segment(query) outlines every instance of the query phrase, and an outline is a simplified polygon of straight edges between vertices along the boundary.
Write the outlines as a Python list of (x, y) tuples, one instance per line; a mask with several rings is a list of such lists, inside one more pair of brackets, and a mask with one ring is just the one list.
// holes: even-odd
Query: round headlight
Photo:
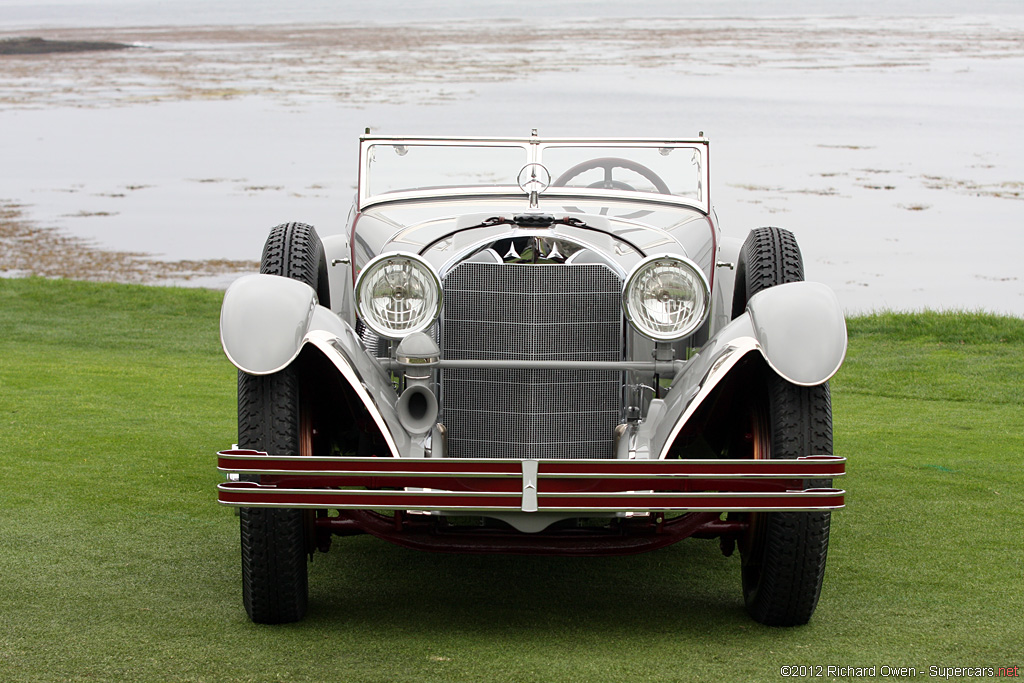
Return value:
[(709, 312), (710, 293), (706, 278), (700, 268), (687, 259), (674, 256), (654, 256), (641, 261), (634, 269), (626, 281), (623, 294), (623, 308), (628, 321), (642, 334), (658, 341), (670, 341), (682, 338), (692, 333), (705, 321)]
[(358, 315), (368, 327), (380, 336), (395, 339), (399, 339), (415, 332), (422, 331), (431, 325), (440, 313), (442, 297), (440, 281), (434, 270), (420, 258), (411, 254), (399, 253), (388, 253), (374, 258), (363, 267), (355, 283), (355, 296)]

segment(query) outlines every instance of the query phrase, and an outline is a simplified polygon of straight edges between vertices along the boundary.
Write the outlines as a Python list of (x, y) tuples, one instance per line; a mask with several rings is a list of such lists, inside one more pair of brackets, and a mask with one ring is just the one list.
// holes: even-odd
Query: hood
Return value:
[[(652, 204), (639, 207), (636, 202), (602, 201), (600, 206), (559, 206), (528, 210), (522, 201), (473, 199), (398, 203), (374, 206), (356, 217), (352, 244), (355, 268), (359, 269), (371, 258), (388, 251), (412, 252), (423, 256), (442, 274), (462, 260), (496, 245), (504, 258), (510, 247), (521, 253), (524, 239), (535, 237), (534, 245), (544, 250), (543, 258), (549, 256), (553, 244), (557, 255), (567, 259), (580, 250), (595, 251), (618, 270), (626, 273), (645, 256), (665, 253), (686, 256), (698, 264), (710, 278), (714, 257), (716, 230), (713, 218), (696, 209)], [(514, 217), (536, 213), (549, 215), (556, 221), (549, 227), (514, 224)]]

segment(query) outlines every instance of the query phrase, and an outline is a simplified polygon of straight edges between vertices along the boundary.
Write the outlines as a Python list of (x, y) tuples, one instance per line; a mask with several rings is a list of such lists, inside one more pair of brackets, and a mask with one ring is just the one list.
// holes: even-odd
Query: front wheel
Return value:
[[(306, 613), (308, 597), (307, 558), (313, 550), (313, 520), (310, 513), (300, 509), (240, 508), (240, 526), (243, 604), (252, 622), (273, 624), (300, 621)], [(279, 455), (313, 455), (313, 428), (309, 406), (303, 404), (309, 388), (304, 393), (297, 365), (293, 364), (278, 372), (268, 375), (255, 376), (240, 371), (238, 377), (238, 443), (240, 448), (249, 448)], [(291, 278), (305, 283), (317, 291), (320, 305), (329, 306), (329, 286), (322, 243), (313, 226), (301, 223), (288, 223), (273, 228), (267, 238), (261, 261), (260, 273)]]
[[(748, 514), (749, 531), (740, 544), (744, 601), (749, 614), (758, 622), (774, 626), (793, 626), (807, 623), (816, 608), (823, 581), (829, 538), (830, 512), (769, 512)], [(753, 390), (745, 411), (748, 416), (743, 436), (752, 458), (791, 459), (803, 456), (832, 453), (832, 417), (829, 384), (807, 387), (794, 385), (767, 369), (763, 381)], [(735, 317), (743, 313), (750, 298), (768, 287), (804, 280), (802, 255), (794, 235), (786, 229), (763, 227), (751, 231), (741, 249), (736, 282), (733, 313)], [(807, 487), (827, 487), (830, 482), (804, 482)]]

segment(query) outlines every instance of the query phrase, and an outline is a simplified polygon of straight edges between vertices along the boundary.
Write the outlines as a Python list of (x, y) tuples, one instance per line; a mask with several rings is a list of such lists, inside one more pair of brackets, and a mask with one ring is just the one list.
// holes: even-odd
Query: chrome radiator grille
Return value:
[[(445, 308), (441, 323), (442, 357), (452, 359), (590, 360), (616, 361), (621, 359), (621, 280), (607, 267), (600, 265), (528, 265), (466, 262), (455, 268), (444, 281)], [(442, 418), (447, 427), (450, 457), (499, 457), (525, 459), (613, 457), (613, 431), (620, 418), (620, 373), (603, 371), (503, 370), (445, 370), (442, 374)]]

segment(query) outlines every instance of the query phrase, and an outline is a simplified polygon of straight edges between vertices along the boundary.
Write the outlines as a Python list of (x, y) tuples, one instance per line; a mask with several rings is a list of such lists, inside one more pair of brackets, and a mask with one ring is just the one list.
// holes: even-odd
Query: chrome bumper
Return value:
[(218, 502), (229, 506), (371, 510), (415, 510), (480, 513), (507, 512), (559, 512), (585, 516), (589, 513), (693, 511), (726, 512), (836, 510), (845, 506), (845, 491), (832, 488), (805, 488), (805, 480), (828, 480), (845, 475), (845, 457), (817, 454), (792, 460), (552, 460), (308, 457), (271, 455), (253, 450), (231, 450), (218, 453), (218, 470), (228, 473), (260, 476), (260, 483), (233, 480), (218, 486)]

